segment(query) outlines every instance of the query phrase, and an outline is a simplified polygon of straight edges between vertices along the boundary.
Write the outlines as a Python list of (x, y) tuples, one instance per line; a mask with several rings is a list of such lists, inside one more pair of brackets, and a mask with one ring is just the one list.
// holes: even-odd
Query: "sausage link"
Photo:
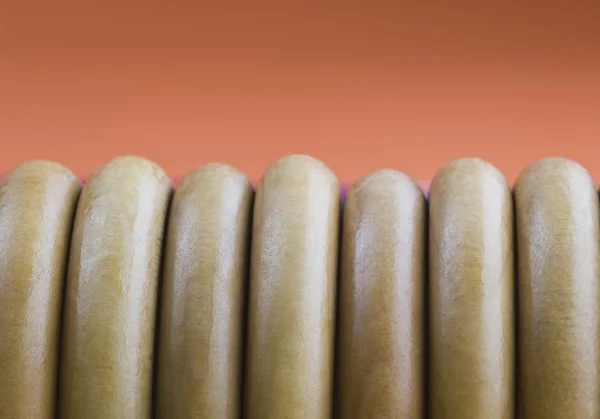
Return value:
[(166, 244), (159, 339), (157, 398), (157, 418), (200, 418), (239, 418), (242, 411), (243, 365), (250, 236), (253, 196), (252, 186), (243, 174), (231, 167), (219, 164), (209, 164), (196, 169), (185, 176), (177, 189), (172, 202)]
[(64, 284), (73, 217), (81, 189), (81, 183), (69, 170), (59, 164), (47, 161), (36, 160), (25, 163), (12, 170), (0, 183), (0, 378), (0, 418), (53, 418), (55, 414), (57, 389), (57, 369), (59, 357), (59, 340)]
[(362, 177), (349, 191), (344, 204), (339, 313), (338, 413), (340, 418), (349, 419), (390, 417), (399, 418), (422, 418), (424, 408), (424, 373), (426, 253), (427, 237), (427, 210), (424, 195), (414, 181), (402, 173), (392, 170), (379, 170)]
[(430, 414), (433, 419), (439, 418), (476, 419), (513, 418), (515, 407), (514, 397), (515, 393), (515, 352), (513, 206), (511, 192), (502, 174), (490, 164), (478, 159), (459, 159), (441, 169), (432, 181), (430, 195)]
[(330, 170), (320, 162), (310, 157), (295, 155), (280, 159), (267, 170), (258, 186), (254, 212), (249, 300), (249, 328), (247, 358), (247, 399), (246, 414), (248, 419), (271, 419), (330, 418), (332, 411), (335, 321), (335, 306), (340, 196), (338, 181)]
[(600, 343), (599, 336), (600, 318), (599, 209), (598, 196), (589, 173), (577, 163), (563, 158), (548, 158), (537, 161), (523, 171), (515, 185), (518, 254), (519, 372), (519, 408), (522, 419), (583, 418), (600, 418)]
[(155, 322), (161, 246), (166, 213), (172, 188), (170, 180), (158, 166), (144, 159), (136, 157), (118, 157), (99, 169), (84, 187), (76, 213), (67, 281), (61, 359), (59, 417), (77, 419), (148, 418), (151, 413)]

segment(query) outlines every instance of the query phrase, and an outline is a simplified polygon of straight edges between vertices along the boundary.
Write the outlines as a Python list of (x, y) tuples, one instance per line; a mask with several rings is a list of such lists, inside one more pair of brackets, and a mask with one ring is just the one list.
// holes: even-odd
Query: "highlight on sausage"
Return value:
[(41, 160), (33, 160), (20, 165), (4, 176), (0, 184), (0, 418), (54, 418), (56, 406), (57, 388), (57, 372), (63, 292), (73, 217), (82, 184), (69, 170), (57, 163)]
[(159, 338), (159, 353), (156, 400), (158, 418), (184, 418), (238, 419), (242, 411), (243, 369), (245, 342), (245, 327), (253, 190), (249, 180), (234, 168), (221, 164), (208, 164), (200, 167), (187, 174), (179, 185), (172, 201), (165, 253)]
[(152, 386), (157, 296), (164, 224), (173, 184), (159, 167), (145, 159), (134, 157), (121, 157), (112, 160), (96, 172), (84, 187), (78, 206), (73, 233), (65, 298), (60, 380), (59, 418), (87, 419), (148, 418), (152, 410)]
[(429, 414), (431, 418), (510, 419), (514, 414), (515, 374), (514, 367), (515, 361), (513, 207), (511, 192), (502, 174), (490, 164), (478, 159), (461, 159), (450, 163), (439, 171), (432, 182), (429, 194), (430, 203), (429, 292), (430, 299)]
[(339, 320), (337, 397), (339, 418), (349, 419), (385, 417), (404, 418), (421, 418), (424, 412), (424, 379), (426, 323), (426, 288), (427, 208), (424, 194), (414, 181), (402, 173), (392, 170), (376, 170), (359, 179), (349, 191), (344, 202), (340, 284), (339, 295)]
[(338, 182), (333, 173), (321, 162), (307, 156), (295, 155), (281, 159), (268, 168), (257, 188), (254, 211), (249, 298), (246, 389), (246, 419), (310, 418), (330, 418), (332, 413), (333, 395), (336, 282), (340, 194)]

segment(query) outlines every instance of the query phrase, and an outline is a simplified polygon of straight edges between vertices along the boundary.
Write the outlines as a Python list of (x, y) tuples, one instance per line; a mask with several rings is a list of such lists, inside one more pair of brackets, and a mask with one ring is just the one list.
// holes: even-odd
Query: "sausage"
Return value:
[(247, 178), (234, 168), (220, 164), (209, 164), (196, 169), (185, 176), (175, 193), (171, 207), (165, 253), (160, 326), (157, 387), (157, 418), (239, 418), (242, 411), (243, 371), (245, 328), (253, 190)]
[(0, 418), (53, 418), (55, 414), (57, 389), (56, 383), (59, 354), (59, 340), (64, 284), (73, 217), (81, 189), (81, 183), (69, 170), (57, 163), (35, 159), (18, 166), (5, 176), (0, 185), (0, 369)]
[(430, 322), (429, 406), (431, 418), (465, 418), (476, 419), (513, 418), (515, 409), (515, 361), (514, 230), (512, 194), (505, 179), (497, 169), (483, 160), (467, 158), (451, 162), (439, 171), (432, 182), (430, 192)]
[(425, 320), (426, 251), (427, 241), (427, 208), (423, 193), (414, 181), (402, 173), (392, 170), (377, 170), (359, 179), (349, 191), (344, 202), (340, 288), (339, 292), (338, 405), (339, 418), (350, 419), (388, 417), (401, 418), (422, 418), (424, 409)]
[(324, 164), (303, 154), (283, 157), (267, 169), (257, 188), (254, 212), (249, 295), (249, 321), (248, 328), (246, 418), (251, 419), (271, 419), (330, 418), (332, 411), (334, 360), (335, 314), (340, 195), (339, 184), (333, 173)]
[(164, 224), (172, 189), (171, 182), (159, 167), (143, 158), (127, 156), (113, 159), (95, 172), (83, 189), (75, 219), (66, 289), (61, 361), (59, 405), (59, 417), (79, 419), (148, 418), (151, 414), (154, 347), (158, 282)]
[(599, 335), (600, 319), (599, 208), (598, 197), (590, 174), (577, 163), (563, 158), (546, 158), (533, 163), (522, 172), (515, 185), (518, 261), (519, 365), (519, 410), (523, 419), (584, 418), (600, 418), (600, 344)]

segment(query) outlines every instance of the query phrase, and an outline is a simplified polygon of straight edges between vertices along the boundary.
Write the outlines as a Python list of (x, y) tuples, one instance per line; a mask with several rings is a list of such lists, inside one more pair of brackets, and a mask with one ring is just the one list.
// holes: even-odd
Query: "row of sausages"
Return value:
[(4, 176), (0, 188), (0, 415), (4, 418), (245, 418), (256, 419), (305, 418), (514, 418), (600, 418), (600, 243), (598, 195), (589, 173), (577, 163), (561, 158), (542, 159), (524, 170), (512, 191), (499, 170), (479, 159), (459, 159), (442, 168), (431, 183), (428, 200), (414, 181), (397, 170), (375, 170), (354, 183), (341, 206), (340, 185), (330, 169), (314, 158), (297, 155), (283, 158), (268, 168), (255, 191), (243, 173), (223, 164), (209, 164), (191, 171), (176, 188), (157, 165), (138, 157), (118, 157), (97, 170), (84, 186), (69, 170), (55, 163), (31, 160)]

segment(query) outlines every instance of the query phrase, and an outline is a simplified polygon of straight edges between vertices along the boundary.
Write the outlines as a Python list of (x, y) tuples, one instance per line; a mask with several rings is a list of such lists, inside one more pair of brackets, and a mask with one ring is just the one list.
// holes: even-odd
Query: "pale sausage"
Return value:
[(490, 164), (478, 159), (461, 159), (448, 164), (437, 173), (430, 187), (430, 290), (430, 313), (429, 414), (432, 419), (513, 419), (515, 407), (515, 327), (513, 202), (510, 189), (502, 174)]
[(378, 170), (359, 179), (349, 191), (344, 204), (339, 304), (338, 381), (338, 413), (340, 418), (348, 419), (393, 418), (422, 418), (424, 410), (425, 339), (426, 335), (425, 304), (427, 227), (427, 208), (424, 195), (415, 182), (407, 176), (394, 170)]
[(246, 418), (251, 419), (330, 419), (332, 412), (336, 285), (340, 197), (339, 184), (333, 173), (322, 163), (311, 157), (296, 155), (280, 159), (267, 170), (258, 186), (254, 212), (249, 300), (249, 330), (247, 358), (247, 383)]
[(157, 294), (164, 224), (172, 188), (171, 182), (160, 168), (147, 160), (136, 157), (120, 157), (111, 161), (96, 171), (84, 188), (78, 207), (74, 227), (66, 290), (61, 359), (59, 413), (60, 418), (86, 419), (149, 418), (152, 408), (152, 388)]
[(47, 161), (36, 160), (22, 164), (5, 176), (0, 183), (0, 418), (53, 418), (55, 414), (57, 390), (57, 371), (59, 356), (60, 330), (64, 284), (73, 219), (81, 187), (80, 181), (67, 169), (59, 164)]
[(598, 197), (590, 174), (577, 163), (563, 158), (547, 158), (535, 162), (523, 171), (515, 185), (518, 252), (519, 372), (519, 400), (521, 419), (600, 418), (600, 285), (599, 208)]
[(238, 419), (242, 410), (243, 370), (248, 276), (253, 190), (247, 178), (234, 168), (221, 164), (210, 164), (199, 167), (186, 175), (176, 190), (171, 207), (164, 262), (157, 386), (157, 418), (187, 418)]

